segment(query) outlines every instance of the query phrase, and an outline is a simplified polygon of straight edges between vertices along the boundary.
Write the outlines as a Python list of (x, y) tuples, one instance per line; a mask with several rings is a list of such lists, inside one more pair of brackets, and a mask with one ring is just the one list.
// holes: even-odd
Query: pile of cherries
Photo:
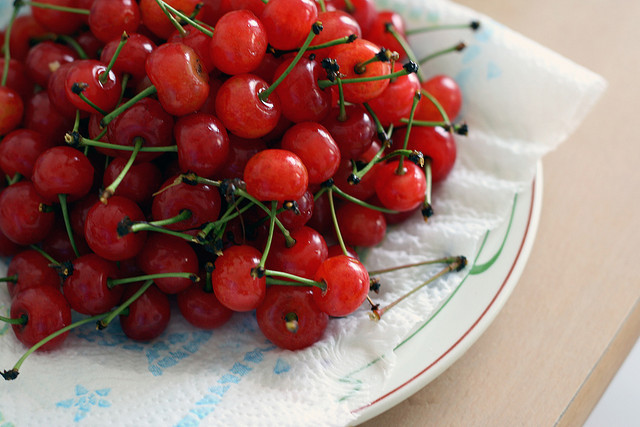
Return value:
[[(43, 0), (33, 2), (17, 0), (11, 21), (0, 38), (4, 54), (0, 62), (0, 168), (4, 176), (0, 198), (0, 255), (12, 256), (5, 281), (12, 299), (10, 315), (0, 319), (12, 323), (16, 337), (32, 350), (50, 350), (60, 345), (72, 327), (94, 321), (101, 330), (117, 317), (125, 334), (135, 340), (150, 340), (162, 333), (169, 323), (173, 299), (186, 320), (200, 328), (217, 328), (237, 312), (255, 311), (259, 326), (269, 340), (286, 349), (304, 348), (321, 339), (330, 317), (349, 315), (361, 306), (375, 284), (353, 249), (374, 246), (384, 238), (388, 225), (403, 221), (418, 212), (431, 216), (431, 184), (446, 178), (456, 159), (455, 134), (465, 134), (466, 126), (453, 123), (462, 103), (457, 83), (443, 74), (424, 80), (418, 60), (407, 45), (404, 21), (395, 11), (378, 10), (372, 0)], [(71, 310), (89, 316), (72, 324)], [(17, 376), (17, 367), (2, 374), (8, 378)], [(22, 6), (31, 6), (31, 14), (17, 13)]]

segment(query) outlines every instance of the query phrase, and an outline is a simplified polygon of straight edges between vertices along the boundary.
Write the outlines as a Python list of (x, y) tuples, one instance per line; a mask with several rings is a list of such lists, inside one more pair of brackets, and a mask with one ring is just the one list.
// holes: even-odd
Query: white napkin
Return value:
[[(307, 350), (293, 352), (277, 349), (260, 334), (252, 315), (235, 314), (229, 324), (213, 332), (194, 330), (176, 313), (168, 330), (159, 339), (145, 344), (128, 341), (116, 325), (98, 333), (90, 324), (73, 332), (60, 350), (45, 354), (34, 354), (22, 365), (21, 374), (16, 381), (0, 383), (0, 425), (196, 426), (201, 425), (347, 425), (357, 418), (351, 411), (369, 402), (394, 369), (393, 349), (419, 321), (424, 321), (452, 291), (465, 273), (453, 274), (422, 291), (389, 312), (377, 323), (368, 319), (367, 306), (345, 319), (333, 319), (323, 340)], [(472, 261), (485, 231), (497, 227), (508, 215), (514, 194), (530, 184), (540, 157), (560, 144), (579, 124), (607, 86), (600, 77), (517, 34), (485, 16), (445, 0), (379, 0), (379, 8), (391, 8), (404, 14), (410, 28), (432, 23), (457, 23), (480, 19), (481, 27), (475, 34), (468, 30), (435, 32), (410, 38), (419, 57), (464, 39), (468, 46), (465, 51), (436, 59), (423, 70), (426, 76), (447, 72), (459, 82), (465, 96), (461, 117), (469, 124), (469, 137), (458, 137), (458, 162), (448, 179), (433, 190), (435, 215), (426, 225), (418, 215), (403, 226), (392, 228), (383, 244), (367, 252), (366, 265), (373, 269), (449, 255), (463, 254)], [(434, 268), (419, 268), (386, 277), (376, 301), (384, 305), (423, 281)], [(0, 369), (10, 369), (25, 350), (7, 326), (0, 325)], [(382, 356), (382, 363), (376, 363), (366, 379), (349, 380), (347, 376)], [(4, 288), (0, 292), (0, 313), (8, 312), (9, 298)]]

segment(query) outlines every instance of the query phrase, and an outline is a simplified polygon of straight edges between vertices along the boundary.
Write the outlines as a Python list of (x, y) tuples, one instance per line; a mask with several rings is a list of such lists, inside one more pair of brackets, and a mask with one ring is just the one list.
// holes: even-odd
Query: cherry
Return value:
[[(121, 90), (121, 80), (119, 75), (108, 69), (106, 65), (101, 62), (96, 60), (87, 59), (74, 61), (67, 70), (64, 86), (67, 99), (78, 109), (91, 113), (95, 112), (97, 107), (99, 112), (107, 112), (112, 110), (117, 104), (120, 98)], [(83, 98), (89, 100), (95, 107), (86, 102)]]
[[(420, 151), (429, 162), (431, 170), (432, 181), (435, 183), (443, 180), (451, 171), (455, 163), (457, 151), (455, 140), (452, 133), (439, 126), (434, 127), (428, 126), (413, 126), (410, 133), (407, 148), (411, 150), (415, 150)], [(406, 130), (401, 129), (397, 132), (398, 138), (404, 138)]]
[(33, 184), (29, 181), (22, 181), (5, 188), (0, 194), (0, 229), (9, 239), (18, 244), (23, 245), (35, 244), (43, 239), (50, 232), (55, 220), (54, 213), (44, 208), (46, 202), (44, 198), (38, 194)]
[(73, 120), (61, 114), (51, 103), (47, 91), (41, 91), (30, 97), (25, 106), (24, 117), (23, 124), (25, 128), (30, 129), (39, 133), (47, 139), (51, 145), (57, 144), (63, 140), (64, 136), (73, 125)]
[(53, 267), (50, 260), (46, 258), (38, 251), (31, 249), (19, 251), (11, 260), (7, 269), (7, 274), (8, 278), (14, 277), (16, 280), (7, 281), (8, 294), (12, 297), (17, 293), (25, 289), (41, 287), (50, 287), (59, 290), (61, 281), (57, 271)]
[[(295, 230), (299, 229), (309, 221), (313, 214), (314, 207), (313, 194), (307, 190), (302, 197), (296, 200), (297, 210), (289, 209), (277, 214), (277, 218), (281, 221), (285, 228), (291, 232)], [(279, 203), (278, 208), (283, 207)]]
[(371, 247), (377, 245), (384, 239), (387, 228), (386, 218), (382, 212), (354, 203), (344, 203), (336, 212), (337, 219), (340, 227), (340, 231), (345, 243), (357, 247)]
[(104, 43), (96, 38), (91, 31), (83, 31), (75, 36), (75, 40), (85, 53), (88, 58), (92, 59), (96, 59), (100, 57), (100, 52), (104, 47)]
[(375, 186), (376, 194), (383, 206), (390, 209), (401, 212), (412, 210), (419, 206), (424, 201), (426, 189), (426, 179), (424, 174), (418, 166), (408, 161), (404, 162), (399, 168), (400, 160), (394, 160), (381, 166), (377, 172)]
[(183, 317), (191, 324), (199, 328), (208, 330), (218, 328), (227, 322), (233, 316), (233, 311), (221, 304), (212, 289), (211, 284), (206, 282), (206, 274), (201, 274), (201, 281), (192, 286), (184, 290), (177, 295), (177, 301), (178, 307)]
[(365, 109), (359, 105), (347, 105), (345, 109), (346, 117), (342, 118), (338, 109), (334, 107), (331, 111), (320, 123), (327, 128), (338, 146), (343, 160), (356, 159), (369, 149), (374, 139), (376, 132), (376, 127), (374, 121)]
[[(197, 276), (198, 270), (198, 261), (196, 253), (186, 241), (180, 238), (162, 233), (151, 233), (148, 238), (144, 246), (136, 258), (139, 267), (147, 274), (154, 274), (178, 272), (187, 273), (192, 273)], [(190, 287), (193, 283), (189, 278), (169, 277), (155, 279), (155, 283), (161, 291), (167, 294), (176, 294)]]
[(367, 34), (370, 30), (376, 18), (377, 14), (376, 4), (374, 0), (349, 0), (350, 5), (348, 6), (346, 0), (326, 0), (327, 8), (333, 7), (340, 10), (344, 10), (351, 14), (359, 24), (364, 35)]
[(179, 230), (183, 231), (197, 228), (209, 221), (214, 221), (218, 218), (220, 211), (222, 202), (218, 188), (207, 184), (201, 184), (193, 185), (182, 182), (175, 184), (175, 176), (165, 181), (154, 198), (152, 204), (152, 218), (157, 221), (172, 218), (177, 216), (184, 211), (190, 211), (191, 217), (172, 224), (165, 225), (166, 228), (173, 230)]
[[(328, 115), (331, 107), (331, 91), (320, 89), (317, 83), (326, 73), (320, 64), (314, 60), (302, 58), (298, 62), (284, 79), (282, 84), (278, 85), (275, 91), (280, 101), (282, 108), (282, 113), (286, 118), (295, 123), (306, 121), (319, 121)], [(281, 63), (274, 72), (274, 79), (281, 77), (294, 59), (290, 58)]]
[(175, 139), (178, 150), (178, 159), (181, 170), (193, 172), (199, 176), (207, 178), (213, 177), (216, 172), (227, 160), (229, 149), (229, 137), (221, 121), (212, 114), (195, 113), (191, 115), (181, 117), (176, 123), (174, 130)]
[[(139, 5), (143, 24), (155, 35), (161, 39), (167, 40), (176, 29), (155, 0), (140, 0)], [(165, 3), (188, 15), (192, 13), (201, 0), (164, 0)]]
[(63, 64), (72, 62), (78, 59), (76, 52), (67, 46), (49, 41), (44, 41), (37, 44), (30, 49), (25, 62), (27, 72), (32, 81), (37, 84), (46, 89), (48, 84), (49, 76)]
[[(455, 80), (449, 76), (445, 75), (436, 75), (421, 84), (421, 88), (435, 97), (446, 113), (450, 120), (455, 119), (461, 109), (462, 101), (462, 95), (461, 90)], [(419, 103), (414, 116), (416, 120), (431, 121), (440, 121), (444, 119), (442, 115), (433, 102), (424, 96)]]
[[(128, 34), (127, 42), (122, 47), (113, 67), (114, 72), (125, 73), (130, 73), (136, 80), (141, 80), (146, 76), (145, 67), (145, 63), (148, 56), (156, 47), (155, 43), (147, 37), (138, 33)], [(121, 41), (120, 34), (117, 37), (107, 42), (100, 54), (100, 60), (107, 65), (113, 57)]]
[(40, 38), (46, 35), (48, 31), (38, 23), (32, 14), (24, 14), (17, 17), (13, 23), (10, 36), (10, 49), (11, 57), (19, 61), (24, 61), (31, 47), (31, 40)]
[(21, 123), (24, 111), (24, 104), (22, 99), (16, 91), (6, 86), (0, 86), (0, 106), (3, 106), (0, 110), (0, 136), (3, 136), (16, 128)]
[(401, 38), (406, 39), (404, 18), (399, 13), (389, 10), (382, 10), (378, 12), (376, 17), (372, 24), (371, 28), (364, 34), (364, 38), (380, 46), (392, 51), (399, 53), (401, 60), (407, 56), (401, 43), (397, 41), (391, 32), (387, 29), (390, 25)]
[(266, 143), (261, 139), (247, 139), (241, 138), (232, 134), (229, 134), (229, 138), (230, 142), (229, 147), (229, 151), (226, 163), (219, 168), (216, 174), (218, 178), (242, 178), (243, 176), (245, 166), (251, 157), (261, 151), (267, 148)]
[(33, 182), (38, 193), (50, 203), (58, 201), (60, 194), (67, 194), (67, 201), (74, 201), (86, 195), (92, 187), (94, 169), (88, 158), (81, 152), (69, 146), (57, 146), (48, 149), (39, 155), (33, 167)]
[(274, 236), (265, 267), (269, 270), (274, 270), (288, 273), (305, 278), (312, 279), (320, 265), (327, 257), (328, 251), (326, 242), (320, 233), (309, 227), (304, 226), (291, 232), (291, 237), (295, 239), (296, 243), (289, 249), (283, 236)]
[[(382, 94), (376, 98), (372, 99), (368, 103), (382, 125), (387, 129), (392, 123), (396, 127), (400, 127), (402, 123), (400, 119), (405, 118), (409, 118), (412, 108), (415, 95), (420, 89), (420, 82), (416, 73), (411, 73), (392, 80)], [(403, 68), (401, 64), (395, 62), (394, 71), (398, 71)]]
[(218, 21), (210, 41), (209, 50), (211, 59), (216, 68), (225, 73), (231, 75), (253, 72), (260, 64), (266, 53), (268, 44), (266, 30), (261, 21), (250, 10), (234, 10), (223, 15)]
[(0, 230), (0, 256), (5, 257), (10, 257), (15, 255), (19, 253), (22, 249), (22, 247), (12, 241)]
[[(80, 255), (87, 254), (91, 252), (84, 239), (83, 235), (72, 232), (75, 246), (75, 250), (72, 244), (65, 226), (63, 218), (57, 215), (54, 226), (44, 240), (40, 243), (42, 250), (57, 260), (66, 261), (76, 259)], [(78, 249), (78, 255), (74, 252)]]
[(244, 178), (247, 192), (258, 199), (264, 201), (271, 200), (282, 201), (299, 199), (306, 192), (308, 185), (308, 173), (301, 159), (291, 151), (279, 149), (266, 149), (253, 156), (246, 165), (244, 172)]
[(318, 282), (323, 282), (327, 285), (325, 291), (314, 286), (313, 291), (314, 301), (321, 310), (331, 316), (345, 316), (357, 310), (365, 299), (369, 290), (369, 275), (366, 269), (358, 260), (346, 255), (341, 255), (329, 258), (322, 263), (315, 275), (314, 280)]
[(277, 49), (284, 50), (294, 49), (300, 47), (304, 42), (312, 25), (318, 19), (318, 11), (314, 0), (271, 0), (266, 6), (260, 18), (266, 30), (268, 40), (270, 45)]
[[(23, 100), (28, 100), (33, 95), (34, 89), (34, 85), (27, 73), (26, 67), (21, 61), (11, 58), (9, 62), (9, 66), (7, 72), (6, 82), (5, 85), (17, 92)], [(5, 60), (4, 58), (0, 58), (0, 70), (4, 70)]]
[[(376, 178), (378, 169), (383, 165), (379, 163), (375, 163), (368, 172), (361, 177), (357, 184), (350, 183), (349, 179), (353, 173), (353, 167), (352, 160), (347, 159), (343, 159), (340, 164), (338, 169), (334, 176), (334, 182), (337, 187), (349, 195), (361, 200), (365, 200), (374, 195)], [(371, 146), (361, 155), (352, 159), (358, 164), (366, 164), (370, 162), (380, 150), (380, 146), (377, 142), (373, 142)]]
[[(149, 341), (161, 335), (169, 324), (171, 316), (171, 306), (167, 295), (160, 291), (156, 286), (153, 285), (148, 288), (128, 306), (128, 314), (119, 316), (121, 327), (126, 336), (137, 341)], [(142, 287), (137, 284), (127, 285), (123, 295), (123, 301), (132, 296)]]
[(148, 233), (144, 231), (122, 235), (118, 234), (119, 223), (127, 217), (130, 221), (144, 221), (144, 215), (138, 205), (126, 198), (117, 195), (111, 197), (106, 205), (100, 202), (95, 203), (87, 214), (84, 231), (85, 239), (90, 248), (98, 255), (108, 260), (117, 261), (135, 257), (140, 251), (144, 245)]
[(91, 7), (88, 19), (89, 28), (96, 38), (106, 43), (121, 36), (123, 32), (129, 33), (135, 33), (141, 21), (140, 12), (138, 5), (134, 0), (94, 0)]
[[(72, 63), (67, 63), (60, 66), (49, 78), (47, 92), (52, 107), (61, 115), (72, 120), (75, 119), (77, 109), (67, 96), (66, 87), (66, 78), (70, 69), (75, 65)], [(83, 110), (83, 116), (88, 114)]]
[[(57, 34), (70, 35), (74, 33), (83, 25), (84, 21), (82, 14), (74, 13), (52, 8), (33, 7), (31, 12), (36, 22), (42, 27), (50, 32)], [(76, 0), (40, 0), (41, 3), (56, 7), (69, 8), (76, 8)]]
[[(330, 10), (319, 13), (318, 19), (323, 25), (323, 31), (315, 37), (310, 46), (314, 46), (345, 37), (354, 36), (357, 38), (362, 38), (362, 32), (360, 26), (353, 16), (341, 10)], [(314, 52), (319, 59), (331, 57), (332, 48), (324, 48), (322, 49), (315, 49)]]
[(234, 311), (249, 311), (258, 307), (264, 298), (266, 291), (266, 282), (264, 277), (260, 278), (252, 277), (252, 270), (260, 263), (261, 253), (256, 249), (248, 245), (230, 246), (224, 250), (223, 254), (216, 259), (215, 266), (211, 279), (214, 292), (222, 304)]
[[(159, 188), (162, 183), (162, 177), (159, 168), (154, 163), (146, 162), (133, 164), (116, 190), (117, 194), (125, 197), (139, 204), (142, 204), (151, 201), (153, 193)], [(118, 157), (113, 159), (105, 169), (102, 183), (105, 188), (112, 184), (124, 168), (128, 160), (127, 159)]]
[[(215, 66), (209, 50), (210, 46), (211, 36), (189, 24), (182, 27), (182, 30), (176, 29), (166, 42), (177, 42), (182, 43), (192, 48), (196, 53), (200, 59), (206, 70), (210, 73), (214, 72)], [(204, 26), (209, 32), (214, 30)]]
[(63, 284), (63, 293), (72, 309), (82, 314), (95, 315), (107, 312), (119, 303), (124, 290), (121, 286), (109, 287), (107, 280), (116, 276), (117, 268), (115, 263), (106, 260), (94, 254), (86, 254), (73, 261), (71, 274), (66, 277)]
[(224, 124), (228, 131), (240, 137), (250, 139), (262, 137), (272, 131), (278, 124), (281, 113), (281, 105), (277, 94), (272, 93), (264, 100), (260, 97), (260, 93), (267, 90), (268, 84), (260, 78), (251, 74), (240, 74), (231, 77), (224, 82), (218, 91), (215, 104), (216, 115)]
[(209, 90), (207, 70), (203, 66), (196, 52), (190, 47), (181, 43), (166, 43), (161, 45), (148, 55), (145, 65), (147, 75), (157, 90), (158, 99), (166, 111), (170, 114), (177, 116), (185, 115), (196, 111), (201, 108), (208, 96)]
[(314, 300), (312, 290), (308, 288), (299, 286), (269, 286), (263, 303), (256, 309), (256, 318), (259, 328), (268, 339), (279, 347), (290, 350), (296, 350), (308, 347), (321, 339), (328, 324), (329, 316), (318, 308)]
[(340, 152), (338, 147), (326, 128), (319, 124), (314, 122), (303, 122), (293, 126), (286, 131), (282, 139), (281, 148), (292, 152), (299, 156), (307, 170), (310, 184), (319, 184), (331, 178), (337, 170), (340, 163)]
[(39, 133), (32, 130), (24, 129), (17, 129), (6, 135), (0, 142), (0, 168), (8, 177), (14, 177), (17, 173), (28, 179), (31, 179), (34, 165), (39, 155), (46, 150), (54, 146), (46, 137)]

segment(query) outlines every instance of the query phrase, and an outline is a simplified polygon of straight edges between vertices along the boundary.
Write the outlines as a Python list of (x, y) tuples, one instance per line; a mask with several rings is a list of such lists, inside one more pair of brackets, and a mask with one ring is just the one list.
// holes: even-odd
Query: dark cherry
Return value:
[(115, 263), (104, 259), (94, 254), (87, 254), (73, 261), (73, 271), (63, 282), (63, 293), (72, 309), (80, 313), (88, 315), (95, 315), (107, 312), (119, 303), (124, 290), (123, 286), (116, 286), (109, 288), (107, 279), (116, 278), (117, 268)]
[[(158, 337), (164, 332), (170, 322), (171, 314), (171, 305), (168, 297), (154, 285), (152, 285), (128, 307), (128, 314), (119, 316), (122, 329), (126, 336), (137, 341), (148, 341)], [(130, 297), (140, 288), (139, 284), (126, 285), (122, 299), (125, 300)]]
[(59, 290), (61, 282), (59, 274), (50, 261), (39, 252), (32, 249), (27, 249), (20, 252), (13, 257), (10, 262), (7, 269), (7, 277), (17, 276), (16, 282), (7, 282), (7, 289), (11, 297), (22, 290), (40, 287), (50, 287)]
[(28, 245), (37, 243), (46, 237), (54, 223), (55, 217), (54, 213), (43, 208), (46, 202), (44, 198), (38, 194), (33, 184), (29, 181), (21, 181), (4, 189), (0, 194), (0, 230), (12, 241), (21, 245)]

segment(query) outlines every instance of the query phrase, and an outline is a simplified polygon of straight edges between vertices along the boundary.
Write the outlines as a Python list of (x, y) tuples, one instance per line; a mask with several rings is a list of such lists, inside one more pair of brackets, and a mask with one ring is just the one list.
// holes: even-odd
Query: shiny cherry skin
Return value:
[[(151, 233), (141, 251), (136, 257), (136, 261), (139, 267), (147, 274), (173, 273), (176, 272), (198, 274), (198, 260), (195, 250), (184, 240), (177, 237), (162, 233)], [(190, 287), (193, 283), (189, 278), (159, 278), (154, 281), (160, 290), (167, 294), (176, 294)]]
[(97, 201), (87, 214), (84, 230), (85, 239), (90, 248), (98, 255), (108, 260), (119, 261), (135, 257), (140, 251), (144, 245), (147, 235), (145, 231), (129, 233), (121, 237), (118, 233), (118, 225), (124, 218), (128, 218), (132, 221), (144, 221), (145, 217), (139, 206), (129, 199), (117, 195), (110, 198), (107, 205)]
[[(119, 316), (120, 324), (125, 335), (131, 339), (138, 341), (149, 341), (159, 336), (166, 330), (171, 318), (171, 305), (168, 296), (158, 289), (155, 285), (151, 285), (146, 291), (131, 304), (129, 305), (128, 314)], [(130, 297), (139, 289), (140, 285), (137, 284), (127, 285), (122, 297), (123, 301)]]
[(61, 44), (55, 43), (51, 41), (44, 41), (37, 44), (30, 49), (25, 61), (25, 65), (29, 76), (33, 82), (46, 89), (47, 87), (49, 78), (54, 71), (63, 64), (72, 62), (78, 59), (76, 52), (71, 48)]
[(369, 275), (366, 269), (357, 259), (344, 255), (328, 258), (323, 262), (316, 273), (314, 281), (326, 283), (326, 290), (314, 287), (313, 292), (314, 301), (321, 310), (331, 316), (345, 316), (352, 313), (359, 308), (366, 298), (369, 290)]
[[(322, 22), (323, 28), (320, 34), (316, 35), (311, 43), (311, 46), (322, 44), (337, 39), (354, 35), (357, 38), (362, 38), (362, 32), (360, 26), (353, 16), (344, 11), (338, 10), (329, 10), (319, 13), (318, 20)], [(331, 52), (331, 48), (324, 48), (322, 49), (315, 49), (313, 52), (317, 58), (322, 59), (328, 57), (332, 57)]]
[(399, 162), (397, 159), (381, 166), (377, 173), (375, 185), (376, 194), (383, 206), (400, 212), (409, 211), (418, 207), (425, 200), (426, 184), (426, 178), (420, 167), (409, 161), (404, 160), (401, 174), (397, 173)]
[(320, 265), (328, 257), (328, 250), (326, 242), (320, 233), (309, 227), (304, 226), (299, 229), (291, 232), (291, 237), (295, 238), (296, 243), (290, 248), (286, 247), (285, 240), (282, 235), (276, 235), (273, 240), (268, 257), (267, 256), (266, 269), (285, 272), (305, 278), (312, 279)]
[[(158, 190), (162, 182), (162, 176), (158, 167), (155, 163), (147, 162), (133, 164), (116, 190), (117, 195), (126, 197), (139, 204), (143, 204), (151, 201), (154, 192)], [(114, 158), (105, 169), (103, 177), (103, 187), (105, 188), (109, 186), (121, 172), (128, 160), (124, 158)]]
[(268, 45), (266, 30), (262, 23), (251, 11), (245, 9), (231, 11), (222, 16), (218, 21), (209, 44), (209, 51), (211, 59), (216, 68), (226, 74), (232, 75), (252, 72), (260, 65), (266, 53)]
[[(67, 96), (66, 85), (66, 78), (70, 69), (75, 65), (72, 63), (67, 63), (60, 66), (50, 77), (48, 82), (47, 93), (51, 104), (56, 111), (61, 115), (71, 120), (75, 120), (77, 108), (75, 106)], [(81, 116), (85, 116), (89, 113), (83, 110), (82, 109)]]
[(247, 192), (258, 199), (263, 201), (274, 200), (278, 201), (295, 200), (303, 196), (308, 187), (309, 180), (308, 173), (301, 159), (291, 151), (279, 149), (268, 149), (258, 153), (251, 158), (244, 169), (244, 178)]
[(58, 201), (60, 194), (67, 194), (67, 201), (74, 201), (86, 195), (91, 190), (94, 169), (88, 158), (81, 152), (69, 146), (57, 146), (48, 149), (39, 155), (34, 165), (32, 179), (37, 192), (50, 203)]
[(191, 47), (181, 43), (166, 43), (157, 47), (147, 58), (145, 66), (148, 77), (157, 90), (158, 99), (166, 111), (175, 116), (182, 116), (199, 110), (207, 99), (209, 92), (209, 79), (208, 72), (203, 66), (199, 57)]
[[(84, 96), (105, 112), (111, 111), (117, 104), (120, 98), (121, 90), (121, 80), (120, 75), (112, 71), (114, 70), (107, 71), (107, 65), (99, 61), (90, 59), (78, 60), (71, 63), (66, 75), (64, 86), (67, 98), (76, 108), (89, 113), (94, 113), (95, 109), (72, 91), (75, 83), (87, 85), (83, 92)], [(106, 73), (107, 77), (104, 82), (100, 80), (100, 76)]]
[[(210, 54), (209, 48), (211, 37), (189, 24), (182, 26), (184, 34), (176, 29), (166, 42), (177, 42), (182, 43), (192, 48), (200, 59), (207, 72), (211, 73), (215, 71), (215, 66)], [(208, 29), (213, 30), (213, 27)]]
[(209, 178), (213, 177), (216, 172), (227, 160), (229, 149), (229, 138), (222, 122), (214, 115), (202, 113), (196, 113), (179, 118), (174, 128), (174, 134), (178, 151), (178, 160), (182, 171), (190, 171), (202, 177)]
[(342, 159), (356, 159), (369, 149), (374, 140), (376, 133), (376, 129), (374, 121), (364, 108), (359, 105), (346, 105), (346, 117), (343, 121), (339, 115), (339, 110), (334, 107), (330, 112), (320, 123), (329, 131), (340, 150)]
[(88, 22), (91, 32), (102, 42), (107, 43), (114, 39), (119, 38), (125, 32), (129, 34), (136, 32), (141, 22), (140, 10), (136, 1), (132, 0), (94, 0), (91, 7)]
[(270, 45), (277, 49), (286, 50), (298, 48), (302, 45), (310, 32), (312, 26), (318, 18), (318, 10), (316, 4), (313, 0), (271, 0), (266, 6), (260, 18), (264, 25)]
[[(278, 214), (277, 213), (277, 218), (281, 221), (285, 228), (291, 232), (304, 226), (309, 221), (313, 214), (314, 205), (313, 194), (308, 189), (302, 197), (296, 200), (298, 212), (291, 210), (286, 210)], [(279, 203), (278, 210), (282, 207)]]
[(231, 77), (224, 82), (218, 90), (215, 103), (216, 114), (223, 123), (229, 132), (246, 139), (252, 139), (264, 136), (276, 128), (281, 115), (281, 104), (277, 94), (273, 93), (263, 101), (258, 95), (268, 88), (268, 84), (261, 78), (251, 74), (239, 74)]
[(385, 217), (383, 213), (379, 211), (353, 203), (344, 203), (336, 212), (338, 222), (343, 239), (346, 244), (358, 247), (372, 247), (380, 243), (386, 235), (387, 225)]
[(281, 148), (295, 153), (303, 162), (307, 170), (310, 184), (319, 184), (324, 182), (333, 176), (338, 169), (341, 159), (339, 148), (330, 134), (325, 127), (315, 122), (303, 122), (295, 125), (288, 129), (283, 136), (281, 143)]
[[(450, 76), (439, 74), (420, 84), (423, 89), (436, 98), (447, 114), (450, 120), (454, 120), (458, 115), (462, 106), (462, 93), (460, 88), (456, 81)], [(441, 114), (434, 104), (426, 97), (422, 97), (416, 110), (415, 116), (416, 120), (433, 121), (440, 121), (444, 119)]]
[[(145, 67), (146, 57), (156, 48), (156, 44), (146, 36), (138, 33), (131, 33), (121, 50), (113, 66), (113, 70), (120, 73), (130, 73), (136, 80), (141, 80), (146, 76)], [(120, 36), (115, 39), (108, 41), (101, 51), (100, 60), (104, 63), (108, 64), (113, 57), (120, 42)]]
[(389, 50), (397, 52), (400, 56), (400, 60), (404, 60), (407, 56), (402, 46), (388, 30), (387, 32), (387, 25), (391, 24), (400, 37), (406, 39), (405, 30), (406, 25), (404, 19), (399, 13), (389, 10), (380, 10), (378, 13), (371, 27), (368, 32), (364, 34), (364, 38), (376, 44)]
[[(46, 30), (55, 34), (66, 35), (72, 35), (83, 25), (84, 21), (83, 15), (54, 9), (46, 8), (34, 7), (31, 12), (36, 22)], [(40, 3), (44, 3), (53, 6), (76, 8), (76, 0), (44, 0)]]
[(374, 0), (351, 0), (349, 8), (344, 0), (329, 0), (325, 3), (327, 4), (327, 9), (333, 8), (346, 11), (353, 16), (360, 26), (364, 35), (369, 32), (377, 16), (377, 8)]
[[(299, 350), (310, 346), (321, 339), (328, 324), (329, 316), (318, 308), (314, 300), (312, 290), (307, 287), (297, 286), (270, 286), (262, 303), (256, 310), (256, 318), (259, 328), (270, 341), (281, 348), (291, 350)], [(295, 325), (293, 330), (287, 327), (293, 320)]]
[[(71, 310), (60, 290), (46, 286), (44, 287), (26, 289), (13, 296), (10, 312), (11, 318), (16, 319), (26, 315), (27, 321), (22, 325), (12, 325), (16, 338), (27, 347), (31, 347), (53, 333), (71, 324)], [(65, 332), (39, 347), (38, 351), (49, 351), (59, 347), (66, 339), (69, 333)]]
[(260, 262), (261, 254), (257, 249), (246, 245), (230, 246), (224, 250), (223, 255), (218, 257), (215, 262), (215, 268), (212, 274), (212, 286), (215, 293), (221, 303), (233, 311), (250, 311), (258, 307), (264, 298), (266, 291), (266, 278), (253, 278), (251, 272)]
[(44, 136), (50, 142), (51, 146), (55, 145), (62, 141), (66, 133), (73, 128), (73, 119), (63, 116), (51, 103), (47, 91), (41, 91), (30, 97), (25, 106), (23, 125), (26, 128), (37, 132)]
[[(352, 160), (348, 159), (343, 159), (337, 171), (334, 176), (334, 182), (336, 186), (346, 193), (360, 200), (366, 200), (375, 194), (375, 184), (378, 169), (383, 165), (377, 162), (361, 179), (357, 184), (352, 184), (347, 180), (353, 172)], [(353, 160), (366, 164), (373, 159), (373, 158), (380, 149), (378, 142), (374, 142), (363, 154), (353, 159)]]
[[(412, 128), (407, 147), (408, 149), (420, 151), (430, 162), (432, 182), (439, 182), (445, 179), (451, 171), (453, 169), (457, 155), (457, 146), (453, 134), (440, 127), (413, 126)], [(407, 130), (401, 129), (398, 133), (398, 138), (403, 138)]]
[[(149, 29), (152, 33), (161, 39), (166, 40), (171, 36), (175, 28), (159, 6), (156, 0), (140, 0), (139, 5), (142, 21), (145, 27)], [(167, 4), (184, 13), (188, 16), (191, 15), (196, 7), (203, 0), (165, 0)]]
[(24, 111), (24, 103), (21, 97), (15, 90), (5, 86), (0, 86), (0, 106), (3, 106), (0, 110), (0, 136), (3, 136), (7, 134), (18, 127), (22, 120)]
[(115, 278), (117, 273), (117, 267), (115, 263), (104, 259), (94, 254), (86, 254), (73, 261), (73, 271), (63, 282), (63, 293), (72, 309), (80, 313), (88, 315), (95, 315), (104, 313), (110, 310), (120, 302), (125, 287), (119, 285), (109, 288), (108, 279)]
[[(369, 105), (385, 128), (387, 128), (392, 124), (397, 128), (403, 126), (401, 118), (409, 118), (416, 93), (420, 90), (420, 82), (415, 72), (407, 75), (398, 77), (391, 81), (387, 87), (381, 95), (369, 101)], [(394, 66), (394, 72), (402, 69), (402, 65), (396, 62)]]
[(208, 330), (214, 329), (219, 327), (226, 323), (233, 315), (233, 311), (220, 303), (213, 290), (206, 290), (204, 274), (201, 274), (201, 281), (180, 292), (177, 296), (177, 301), (178, 307), (183, 317), (192, 325), (198, 328)]
[(220, 194), (217, 187), (204, 184), (191, 185), (186, 183), (181, 183), (174, 185), (176, 175), (166, 180), (152, 201), (151, 213), (154, 220), (161, 220), (175, 217), (185, 210), (191, 211), (191, 217), (173, 224), (166, 225), (166, 228), (173, 230), (186, 230), (195, 229), (205, 223), (217, 220), (221, 209), (222, 204)]
[(16, 243), (22, 245), (35, 244), (45, 238), (53, 226), (55, 218), (54, 212), (41, 209), (46, 203), (45, 199), (39, 195), (31, 181), (21, 181), (4, 189), (0, 194), (0, 228), (7, 238)]
[(24, 289), (42, 287), (40, 286), (50, 287), (59, 290), (61, 282), (60, 276), (58, 274), (57, 270), (52, 267), (50, 261), (37, 251), (32, 249), (28, 249), (20, 252), (13, 257), (10, 262), (7, 269), (7, 277), (17, 276), (17, 281), (13, 282), (7, 282), (7, 287), (10, 297)]
[(32, 130), (24, 129), (16, 129), (4, 137), (0, 143), (0, 168), (7, 176), (12, 177), (17, 173), (28, 179), (31, 179), (35, 162), (39, 155), (54, 145), (45, 136)]

